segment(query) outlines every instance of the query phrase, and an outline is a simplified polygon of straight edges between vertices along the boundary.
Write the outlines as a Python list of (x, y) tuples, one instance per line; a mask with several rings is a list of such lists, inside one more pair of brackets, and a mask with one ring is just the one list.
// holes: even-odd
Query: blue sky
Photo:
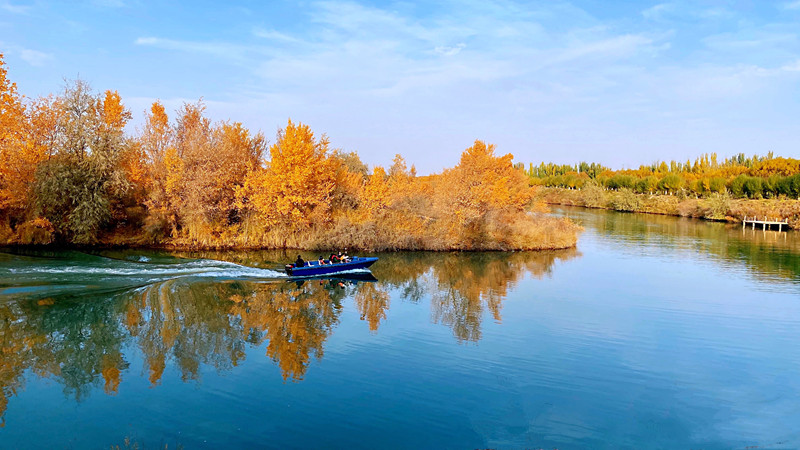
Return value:
[(422, 173), (436, 172), (456, 164), (461, 152), (477, 138), (497, 144), (499, 154), (513, 153), (517, 161), (573, 163), (582, 160), (629, 167), (662, 159), (683, 159), (714, 151), (724, 157), (740, 152), (800, 157), (800, 0), (770, 1), (515, 1), (368, 2), (348, 1), (156, 2), (109, 0), (59, 2), (0, 0), (0, 50), (21, 93), (33, 97), (61, 90), (65, 78), (82, 77), (97, 90), (116, 89), (134, 114), (133, 132), (151, 101), (159, 98), (170, 111), (203, 97), (210, 118), (236, 120), (273, 138), (289, 118), (309, 124), (316, 133), (327, 133), (333, 146), (357, 152), (369, 166), (389, 164), (395, 153), (400, 153)]

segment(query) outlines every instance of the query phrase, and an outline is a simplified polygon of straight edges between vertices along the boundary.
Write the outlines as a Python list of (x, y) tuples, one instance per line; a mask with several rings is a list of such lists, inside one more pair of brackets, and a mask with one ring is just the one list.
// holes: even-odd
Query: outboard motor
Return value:
[(291, 276), (294, 266), (294, 264), (286, 264), (285, 267), (285, 271), (287, 275)]

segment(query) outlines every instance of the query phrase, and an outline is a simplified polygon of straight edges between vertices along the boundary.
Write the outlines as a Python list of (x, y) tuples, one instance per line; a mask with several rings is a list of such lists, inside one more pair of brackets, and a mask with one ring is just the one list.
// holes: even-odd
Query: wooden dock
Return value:
[(745, 216), (743, 220), (743, 228), (745, 228), (748, 224), (752, 224), (752, 228), (755, 229), (757, 224), (758, 225), (762, 226), (762, 229), (765, 230), (775, 225), (779, 226), (778, 227), (778, 231), (782, 231), (785, 227), (788, 232), (788, 219), (769, 218), (765, 216), (761, 219), (756, 216), (751, 217)]

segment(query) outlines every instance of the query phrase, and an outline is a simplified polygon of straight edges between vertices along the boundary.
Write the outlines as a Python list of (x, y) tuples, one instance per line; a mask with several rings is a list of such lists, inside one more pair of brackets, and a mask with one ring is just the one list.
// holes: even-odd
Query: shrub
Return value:
[(728, 214), (730, 207), (730, 196), (727, 194), (720, 194), (718, 193), (711, 196), (708, 201), (709, 209), (705, 216), (706, 218), (714, 220), (724, 220)]
[(611, 200), (610, 205), (612, 208), (618, 211), (626, 211), (631, 212), (639, 210), (641, 206), (641, 202), (638, 196), (634, 192), (627, 188), (623, 188), (616, 193)]
[(743, 189), (743, 193), (750, 198), (761, 198), (764, 184), (761, 178), (757, 177), (748, 177), (744, 180)]
[(709, 180), (709, 191), (718, 193), (722, 193), (726, 191), (726, 187), (725, 180), (719, 177), (714, 177)]
[(584, 206), (594, 208), (601, 208), (606, 206), (605, 191), (601, 187), (594, 183), (587, 183), (585, 187), (581, 191), (583, 203)]
[(635, 191), (639, 193), (651, 193), (656, 190), (658, 184), (658, 180), (655, 176), (650, 176), (637, 180), (635, 187)]
[(730, 183), (728, 187), (731, 193), (735, 197), (740, 197), (744, 196), (744, 186), (745, 182), (748, 177), (742, 174), (733, 179)]
[(54, 235), (55, 229), (49, 220), (45, 218), (39, 217), (38, 218), (28, 221), (19, 226), (17, 230), (18, 236), (18, 243), (26, 245), (43, 245), (52, 243), (54, 240)]
[(630, 189), (634, 188), (635, 183), (635, 179), (633, 176), (629, 175), (616, 174), (607, 181), (606, 185), (608, 188), (616, 190), (625, 188)]
[(679, 191), (684, 185), (684, 180), (679, 175), (675, 174), (666, 174), (658, 183), (658, 188), (671, 193), (675, 193)]

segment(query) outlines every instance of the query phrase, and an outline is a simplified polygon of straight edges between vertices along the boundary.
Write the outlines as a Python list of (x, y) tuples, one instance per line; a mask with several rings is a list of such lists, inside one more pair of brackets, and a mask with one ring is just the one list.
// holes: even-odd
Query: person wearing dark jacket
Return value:
[(305, 262), (302, 258), (301, 255), (298, 255), (296, 260), (294, 264), (296, 268), (297, 267), (303, 267), (305, 266)]

